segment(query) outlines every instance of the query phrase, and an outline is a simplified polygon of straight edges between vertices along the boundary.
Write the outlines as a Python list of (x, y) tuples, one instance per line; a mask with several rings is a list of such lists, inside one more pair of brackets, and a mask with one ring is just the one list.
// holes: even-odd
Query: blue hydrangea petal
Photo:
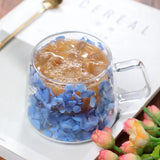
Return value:
[(57, 125), (58, 123), (58, 122), (60, 115), (58, 112), (59, 111), (55, 111), (53, 112), (49, 112), (48, 118), (48, 122), (52, 125)]
[(67, 138), (67, 132), (66, 134), (63, 130), (60, 129), (58, 130), (54, 133), (54, 138), (58, 140), (64, 141), (68, 141), (67, 140), (66, 136)]
[(77, 105), (76, 104), (73, 108), (73, 112), (75, 113), (79, 113), (81, 111), (81, 107)]
[(75, 100), (81, 100), (81, 97), (74, 92), (72, 95), (73, 96)]
[(100, 90), (104, 88), (106, 84), (106, 80), (103, 80), (98, 86), (99, 91)]
[(45, 136), (52, 137), (53, 133), (49, 130), (45, 130), (44, 133)]
[(46, 119), (47, 119), (49, 114), (49, 110), (46, 108), (42, 108), (41, 111), (42, 116)]
[(81, 141), (83, 140), (87, 140), (91, 138), (91, 135), (92, 133), (84, 131), (82, 131), (77, 135), (77, 139)]
[(37, 92), (36, 93), (36, 97), (42, 102), (48, 103), (49, 101), (49, 93), (47, 89), (41, 90), (43, 89), (38, 88)]
[(66, 85), (65, 88), (66, 91), (75, 91), (75, 86), (68, 84), (70, 85)]
[(96, 43), (87, 38), (86, 42), (92, 45), (96, 45), (94, 44)]
[(87, 37), (82, 37), (81, 40), (83, 41), (87, 41)]
[(59, 128), (59, 126), (57, 125), (52, 127), (49, 129), (53, 132), (56, 132)]
[(114, 97), (112, 88), (111, 87), (108, 91), (104, 90), (103, 92), (103, 96), (112, 102), (113, 100), (114, 102)]
[(83, 84), (78, 84), (76, 87), (76, 91), (77, 91), (81, 92), (86, 91), (86, 86)]
[(98, 118), (93, 121), (86, 122), (84, 125), (84, 128), (82, 128), (86, 131), (92, 131), (96, 129), (98, 122)]
[(102, 44), (101, 42), (96, 42), (98, 43), (98, 47), (103, 51), (105, 49)]
[(64, 95), (64, 97), (69, 98), (72, 96), (73, 92), (74, 91), (68, 90), (63, 93)]
[(65, 113), (65, 111), (66, 111), (64, 106), (60, 106), (62, 107), (59, 107), (59, 112), (61, 113)]
[(52, 88), (47, 87), (49, 93), (52, 97), (55, 96), (52, 90), (50, 89)]
[(96, 98), (93, 96), (91, 96), (90, 101), (90, 105), (93, 109), (95, 106), (96, 102)]
[(56, 41), (61, 39), (65, 39), (65, 36), (57, 36), (56, 39)]
[(75, 124), (74, 120), (70, 119), (69, 119), (65, 121), (60, 123), (62, 129), (64, 130), (68, 130), (69, 129), (70, 131)]
[(93, 90), (89, 89), (87, 91), (90, 97), (91, 96), (96, 95), (96, 94)]
[(34, 127), (39, 130), (41, 129), (41, 125), (39, 120), (32, 119), (31, 122)]
[(60, 121), (58, 122), (62, 122), (67, 120), (71, 118), (69, 115), (64, 115), (62, 114), (60, 115), (58, 120)]
[(57, 105), (58, 101), (57, 103), (57, 99), (58, 98), (54, 97), (52, 98), (50, 103), (54, 106)]
[(70, 101), (68, 101), (68, 105), (73, 107), (77, 102), (74, 100)]
[(81, 130), (80, 125), (76, 124), (76, 125), (72, 127), (72, 130), (76, 133), (80, 131)]
[(109, 78), (113, 84), (113, 72), (112, 68), (108, 68), (107, 71)]
[(35, 71), (31, 65), (30, 68), (30, 75), (34, 75)]
[(82, 113), (77, 115), (76, 115), (72, 117), (72, 119), (78, 122), (81, 122), (85, 117), (86, 116)]
[(35, 105), (37, 104), (37, 97), (36, 99), (35, 95), (30, 95), (29, 98), (29, 100), (28, 100), (30, 104)]
[(115, 105), (114, 103), (109, 103), (108, 105), (108, 109), (114, 109)]
[(34, 106), (30, 106), (28, 109), (28, 113), (29, 117), (33, 118), (36, 112), (36, 108)]
[(90, 96), (88, 92), (89, 91), (85, 91), (81, 92), (81, 96), (80, 94), (81, 98), (88, 98)]
[(42, 118), (42, 116), (40, 112), (36, 112), (34, 116), (34, 119), (39, 120), (43, 119)]
[(67, 113), (71, 113), (73, 111), (73, 107), (68, 105), (67, 106), (66, 104), (65, 109)]

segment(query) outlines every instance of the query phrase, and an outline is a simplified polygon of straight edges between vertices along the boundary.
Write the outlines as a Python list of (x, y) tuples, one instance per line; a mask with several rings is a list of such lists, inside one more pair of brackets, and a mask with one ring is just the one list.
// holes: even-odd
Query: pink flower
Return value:
[(124, 131), (126, 131), (129, 135), (129, 141), (131, 141), (133, 145), (134, 145), (137, 150), (137, 148), (141, 148), (145, 147), (150, 140), (150, 135), (145, 131), (143, 127), (139, 122), (139, 121), (134, 118), (132, 118), (127, 120), (126, 120), (124, 124)]
[[(157, 135), (160, 135), (158, 133), (159, 132), (158, 126), (152, 120), (144, 119), (142, 122), (143, 122), (143, 124), (144, 124), (145, 128), (150, 135), (152, 135), (152, 136), (157, 136)], [(149, 128), (152, 128), (152, 129), (149, 129)], [(148, 129), (147, 129), (148, 128)]]
[(118, 160), (119, 159), (117, 155), (118, 154), (116, 154), (113, 152), (109, 150), (101, 150), (98, 157), (98, 160)]
[[(160, 109), (154, 105), (149, 106), (147, 107), (150, 112), (151, 114), (152, 112), (152, 114), (156, 119), (160, 121)], [(152, 120), (151, 116), (150, 118), (145, 112), (144, 115), (144, 119), (151, 120)]]
[(137, 153), (137, 151), (133, 144), (131, 143), (133, 142), (127, 141), (123, 143), (122, 143), (120, 148), (125, 152), (128, 153)]
[(119, 157), (119, 160), (141, 160), (141, 159), (138, 155), (131, 153), (127, 153), (129, 154), (125, 154)]
[(91, 139), (99, 146), (105, 149), (110, 149), (115, 145), (115, 141), (112, 135), (113, 134), (107, 133), (109, 132), (99, 130), (95, 130), (92, 134)]
[(106, 126), (103, 130), (111, 134), (112, 134), (112, 129)]

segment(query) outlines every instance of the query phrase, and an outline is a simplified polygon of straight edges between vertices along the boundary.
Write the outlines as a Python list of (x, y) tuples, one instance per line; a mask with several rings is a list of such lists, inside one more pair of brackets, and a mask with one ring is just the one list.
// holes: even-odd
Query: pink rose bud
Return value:
[(112, 129), (106, 126), (103, 130), (111, 134), (112, 134)]
[(98, 160), (118, 160), (119, 159), (117, 155), (118, 154), (116, 154), (113, 152), (109, 150), (101, 150), (98, 157)]
[(133, 144), (131, 143), (133, 142), (127, 141), (123, 143), (122, 143), (120, 148), (125, 152), (128, 153), (135, 153), (136, 155), (137, 151)]
[(113, 136), (109, 133), (105, 131), (99, 130), (95, 130), (92, 134), (91, 139), (99, 146), (105, 149), (110, 149), (114, 146), (115, 142)]
[(129, 154), (125, 154), (119, 157), (119, 160), (141, 160), (141, 159), (138, 155), (131, 153), (127, 153)]
[(150, 135), (145, 131), (143, 127), (139, 122), (139, 121), (134, 118), (133, 118), (126, 120), (124, 123), (124, 131), (126, 131), (129, 135), (129, 141), (131, 141), (133, 145), (134, 145), (136, 149), (138, 148), (142, 148), (145, 147), (150, 140)]
[(156, 137), (158, 134), (159, 136), (159, 129), (157, 128), (158, 126), (151, 120), (145, 119), (141, 122), (143, 122), (144, 126), (150, 128), (154, 128), (152, 129), (148, 129), (148, 131), (146, 127), (146, 129), (149, 134)]
[[(147, 107), (150, 112), (151, 114), (152, 112), (152, 114), (156, 119), (160, 121), (160, 109), (154, 105), (149, 106)], [(150, 118), (145, 112), (144, 115), (144, 119), (151, 120), (152, 120), (151, 116)]]

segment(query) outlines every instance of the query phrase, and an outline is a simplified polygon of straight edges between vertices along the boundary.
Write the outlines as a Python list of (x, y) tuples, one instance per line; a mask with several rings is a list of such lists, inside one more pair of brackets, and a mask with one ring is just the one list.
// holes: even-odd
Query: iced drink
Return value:
[(113, 116), (114, 106), (114, 98), (111, 83), (112, 73), (108, 69), (108, 59), (104, 52), (105, 48), (103, 48), (99, 41), (99, 47), (95, 46), (93, 42), (88, 39), (86, 40), (80, 39), (82, 40), (67, 39), (60, 37), (41, 47), (34, 56), (33, 63), (30, 69), (30, 90), (28, 114), (30, 120), (33, 126), (43, 134), (51, 139), (68, 142), (84, 141), (89, 140), (92, 133), (95, 129), (102, 129), (109, 124)]

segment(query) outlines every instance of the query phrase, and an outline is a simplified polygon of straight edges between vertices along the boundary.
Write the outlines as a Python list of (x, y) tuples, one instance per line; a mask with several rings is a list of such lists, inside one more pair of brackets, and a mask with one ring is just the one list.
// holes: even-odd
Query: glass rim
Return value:
[[(102, 40), (95, 36), (91, 34), (85, 32), (77, 31), (66, 31), (62, 32), (59, 32), (48, 36), (43, 39), (36, 45), (32, 51), (32, 64), (35, 70), (38, 74), (41, 77), (52, 83), (54, 83), (63, 85), (67, 85), (71, 84), (69, 85), (80, 84), (89, 83), (96, 80), (97, 79), (98, 79), (103, 76), (104, 76), (107, 71), (107, 68), (111, 68), (109, 66), (111, 65), (112, 57), (111, 51), (110, 49)], [(69, 34), (67, 33), (80, 34), (84, 34), (84, 35), (92, 37), (103, 43), (104, 46), (106, 50), (110, 57), (110, 60), (108, 59), (109, 62), (107, 66), (101, 73), (94, 77), (88, 80), (76, 82), (63, 82), (57, 81), (47, 77), (40, 72), (35, 65), (34, 60), (34, 58), (37, 53), (37, 48), (42, 45), (40, 44), (42, 43), (46, 40), (52, 38), (50, 37), (54, 37), (62, 34)]]

